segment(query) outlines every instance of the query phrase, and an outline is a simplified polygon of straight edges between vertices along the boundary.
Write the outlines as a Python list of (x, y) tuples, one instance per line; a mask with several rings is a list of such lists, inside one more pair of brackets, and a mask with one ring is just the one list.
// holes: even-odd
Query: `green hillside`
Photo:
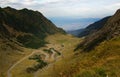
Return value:
[[(108, 18), (102, 23), (102, 27), (97, 31), (91, 33), (84, 38), (79, 38), (65, 33), (65, 31), (61, 29), (56, 27), (52, 22), (43, 16), (40, 12), (26, 9), (18, 10), (14, 9), (10, 7), (5, 7), (7, 8), (0, 8), (0, 67), (2, 70), (0, 69), (0, 77), (119, 77), (120, 75), (120, 69), (119, 71), (120, 65), (120, 10), (119, 10), (112, 16), (108, 19)], [(96, 25), (92, 25), (96, 28), (98, 26)]]
[(29, 10), (27, 9), (17, 10), (10, 7), (5, 7), (7, 8), (0, 8), (0, 25), (1, 29), (0, 27), (1, 32), (0, 35), (9, 38), (9, 39), (14, 38), (20, 43), (22, 43), (23, 46), (31, 48), (38, 48), (42, 46), (46, 43), (44, 40), (44, 38), (48, 35), (58, 33), (64, 33), (66, 32), (59, 28), (58, 28), (49, 20), (40, 13), (41, 12)]
[(60, 28), (58, 28), (49, 20), (40, 13), (41, 12), (25, 9), (17, 10), (13, 8), (9, 7), (5, 7), (7, 8), (0, 8), (0, 68), (2, 68), (2, 70), (0, 70), (0, 77), (6, 77), (6, 73), (11, 66), (16, 62), (22, 58), (30, 54), (33, 50), (33, 49), (37, 49), (44, 46), (48, 43), (44, 39), (48, 36), (57, 33), (65, 34), (65, 31)]

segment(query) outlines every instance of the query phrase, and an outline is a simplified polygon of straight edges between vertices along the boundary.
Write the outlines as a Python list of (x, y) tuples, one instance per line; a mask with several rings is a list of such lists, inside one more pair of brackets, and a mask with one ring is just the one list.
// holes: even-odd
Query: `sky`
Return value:
[(3, 7), (10, 6), (14, 8), (19, 9), (26, 8), (40, 11), (41, 13), (51, 20), (58, 26), (64, 28), (66, 30), (72, 30), (86, 27), (87, 25), (92, 23), (102, 18), (107, 16), (112, 15), (114, 14), (116, 10), (120, 8), (120, 0), (0, 0), (0, 6)]

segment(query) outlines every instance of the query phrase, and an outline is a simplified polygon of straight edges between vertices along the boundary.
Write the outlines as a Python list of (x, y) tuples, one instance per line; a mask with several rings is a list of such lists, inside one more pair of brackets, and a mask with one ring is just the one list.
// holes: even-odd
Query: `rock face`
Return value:
[(92, 49), (100, 43), (105, 40), (108, 40), (117, 36), (120, 36), (120, 9), (118, 10), (117, 11), (113, 16), (109, 18), (107, 22), (105, 23), (104, 27), (100, 29), (100, 30), (95, 33), (90, 35), (87, 37), (86, 37), (84, 41), (78, 45), (78, 47), (74, 50), (81, 48), (82, 48), (87, 51), (91, 50)]
[(96, 32), (102, 28), (108, 20), (110, 17), (109, 15), (108, 17), (106, 17), (92, 24), (88, 25), (88, 27), (87, 27), (80, 32), (79, 31), (78, 37), (82, 37), (86, 36), (90, 34), (92, 34)]
[(39, 47), (44, 45), (45, 43), (44, 38), (48, 35), (56, 33), (65, 33), (65, 31), (60, 28), (58, 28), (49, 20), (40, 13), (41, 12), (26, 9), (18, 10), (14, 9), (10, 7), (5, 7), (7, 8), (0, 8), (0, 38), (1, 40), (5, 39), (9, 40), (13, 39), (22, 44), (22, 46), (33, 48), (39, 48)]

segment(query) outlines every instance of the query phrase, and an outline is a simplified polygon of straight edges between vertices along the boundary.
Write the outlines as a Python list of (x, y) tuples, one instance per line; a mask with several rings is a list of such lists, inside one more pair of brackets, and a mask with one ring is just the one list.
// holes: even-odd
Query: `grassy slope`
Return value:
[(59, 77), (60, 75), (60, 73), (64, 72), (62, 71), (67, 71), (68, 69), (68, 72), (71, 66), (71, 59), (72, 61), (71, 57), (73, 56), (74, 52), (73, 51), (76, 46), (80, 41), (81, 39), (76, 38), (71, 36), (72, 35), (53, 35), (55, 36), (51, 36), (46, 39), (47, 40), (51, 43), (63, 45), (61, 44), (64, 44), (64, 47), (62, 51), (62, 57), (52, 65), (45, 69), (45, 71), (39, 71), (37, 76), (40, 77)]
[[(46, 38), (47, 39), (45, 40), (54, 45), (55, 44), (56, 46), (56, 44), (60, 45), (64, 44), (63, 50), (61, 50), (63, 55), (63, 57), (62, 57), (52, 65), (51, 65), (46, 68), (45, 67), (45, 71), (38, 71), (38, 72), (37, 76), (40, 77), (106, 77), (108, 74), (108, 77), (119, 77), (120, 75), (120, 69), (119, 71), (120, 65), (120, 37), (115, 38), (108, 41), (105, 41), (103, 42), (93, 50), (89, 52), (78, 52), (82, 50), (77, 51), (74, 53), (73, 51), (74, 49), (81, 39), (76, 38), (69, 35), (54, 34), (56, 35), (52, 35)], [(35, 62), (33, 61), (26, 60), (24, 61), (18, 65), (17, 66), (17, 67), (12, 70), (13, 76), (16, 77), (33, 77), (33, 74), (27, 74), (23, 68), (29, 65), (30, 66), (34, 65)], [(1, 72), (1, 76), (2, 77), (4, 77), (2, 74)], [(22, 58), (23, 56), (24, 55), (20, 56)], [(18, 59), (14, 59), (12, 60), (16, 60)], [(17, 55), (16, 55), (16, 56), (20, 57)], [(5, 56), (4, 54), (3, 56)], [(6, 69), (8, 69), (7, 67)], [(5, 72), (4, 73), (5, 75)]]
[[(70, 54), (74, 52), (72, 52), (74, 48), (75, 47), (71, 47), (74, 45), (75, 46), (77, 42), (78, 44), (80, 40), (77, 38), (73, 37), (69, 35), (56, 34), (54, 35), (48, 36), (46, 39), (46, 41), (53, 45), (55, 49), (60, 50), (60, 52), (62, 52), (64, 58), (63, 59), (67, 56), (71, 56), (73, 54)], [(32, 74), (26, 72), (25, 69), (30, 66), (32, 66), (36, 64), (37, 63), (28, 59), (26, 59), (23, 61), (14, 68), (11, 72), (13, 76), (13, 77), (17, 77), (15, 76), (20, 77), (33, 77), (34, 75), (34, 73), (30, 73)], [(46, 70), (41, 73), (39, 70), (37, 74), (38, 77), (40, 76), (38, 75), (44, 75), (39, 77), (47, 77), (46, 76), (46, 71), (48, 75), (48, 73), (51, 69), (52, 67), (53, 69), (53, 65), (50, 65), (50, 67), (49, 65), (47, 69), (46, 67)], [(59, 62), (57, 63), (58, 62), (54, 63), (60, 65), (62, 62), (61, 63), (62, 59), (60, 59), (60, 64)], [(64, 46), (62, 50), (61, 47), (62, 44), (64, 44)], [(55, 75), (53, 74), (55, 73), (51, 73), (51, 75), (48, 76), (52, 76), (52, 74)], [(61, 70), (61, 66), (59, 69)], [(73, 43), (71, 42), (74, 41)], [(39, 52), (38, 54), (40, 54)], [(40, 49), (41, 51), (41, 48)]]
[(2, 40), (0, 42), (1, 43), (0, 46), (0, 68), (3, 68), (1, 69), (0, 70), (0, 77), (6, 77), (6, 73), (7, 71), (13, 64), (14, 63), (20, 59), (21, 58), (29, 54), (30, 52), (31, 54), (31, 50), (29, 49), (28, 49), (21, 47), (14, 43), (10, 42), (6, 42)]
[(57, 33), (64, 33), (66, 32), (59, 28), (58, 28), (49, 20), (40, 13), (40, 12), (27, 9), (17, 10), (10, 7), (5, 7), (7, 8), (0, 8), (0, 38), (3, 38), (4, 37), (9, 39), (14, 38), (15, 38), (17, 42), (21, 43), (24, 47), (29, 48), (31, 48), (36, 49), (41, 47), (45, 45), (46, 43), (44, 39), (47, 35), (49, 35)]
[[(68, 45), (68, 49), (63, 50), (66, 52), (65, 57), (61, 60), (60, 60), (54, 64), (54, 67), (50, 67), (44, 72), (40, 72), (40, 75), (39, 73), (38, 77), (42, 76), (47, 77), (107, 77), (105, 76), (112, 77), (119, 77), (120, 75), (120, 69), (119, 71), (120, 65), (120, 37), (116, 37), (118, 38), (110, 39), (112, 40), (102, 42), (102, 43), (93, 50), (89, 52), (84, 53), (86, 52), (77, 53), (76, 51), (76, 55), (72, 56), (73, 55), (68, 55), (68, 53), (71, 54), (72, 52), (72, 48), (75, 48), (73, 47), (69, 47)], [(73, 45), (78, 42), (74, 41), (73, 43), (71, 41), (72, 45)]]
[(94, 77), (92, 76), (99, 77), (107, 77), (105, 76), (114, 77), (119, 77), (120, 75), (120, 69), (119, 71), (120, 65), (120, 37), (116, 37), (118, 38), (115, 38), (111, 40), (102, 42), (100, 45), (93, 50), (87, 53), (83, 53), (78, 56), (82, 55), (84, 57), (78, 57), (78, 59), (81, 58), (81, 60), (79, 62), (80, 65), (79, 66), (80, 71), (79, 71), (78, 75), (74, 76), (77, 77)]

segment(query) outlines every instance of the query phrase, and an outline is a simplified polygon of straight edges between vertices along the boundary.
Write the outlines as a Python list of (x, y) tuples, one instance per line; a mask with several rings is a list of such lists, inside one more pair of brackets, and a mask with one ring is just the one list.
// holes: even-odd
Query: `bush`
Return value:
[(24, 35), (26, 36), (19, 36), (17, 37), (17, 41), (23, 44), (25, 47), (30, 48), (36, 49), (44, 46), (47, 42), (46, 42), (42, 39), (38, 37), (29, 35)]
[(92, 73), (88, 71), (85, 71), (83, 72), (79, 75), (76, 77), (94, 77)]
[(54, 50), (54, 52), (55, 52), (59, 55), (61, 55), (61, 53), (53, 48), (50, 48), (50, 50)]
[(49, 54), (50, 54), (54, 53), (49, 49), (43, 49), (43, 51)]
[(99, 75), (101, 77), (106, 77), (107, 76), (106, 71), (102, 68), (97, 68), (95, 71), (97, 75)]
[(45, 62), (42, 60), (40, 55), (33, 55), (35, 56), (28, 58), (31, 60), (37, 60), (35, 61), (39, 63), (37, 64), (36, 65), (32, 67), (29, 67), (25, 70), (29, 73), (32, 73), (40, 69), (44, 68), (47, 64), (47, 62)]

